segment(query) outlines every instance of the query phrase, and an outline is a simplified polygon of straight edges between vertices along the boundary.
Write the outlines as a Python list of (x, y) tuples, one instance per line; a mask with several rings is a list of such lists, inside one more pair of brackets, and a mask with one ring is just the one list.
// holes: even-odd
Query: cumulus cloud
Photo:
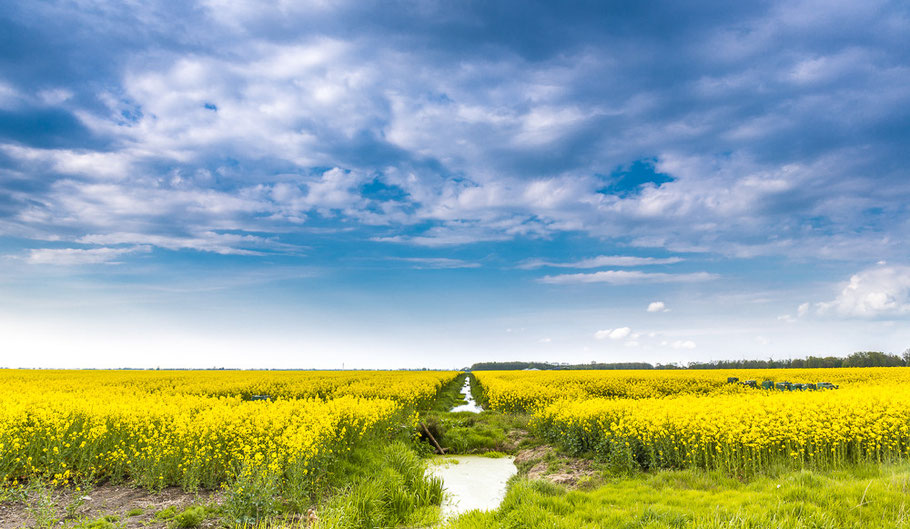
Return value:
[(544, 276), (538, 280), (543, 283), (554, 284), (572, 284), (603, 283), (615, 285), (621, 285), (643, 283), (687, 283), (708, 281), (717, 278), (717, 275), (705, 272), (673, 274), (665, 273), (654, 273), (639, 271), (609, 270), (590, 273), (584, 273), (553, 275)]
[[(180, 210), (191, 197), (209, 193), (255, 205), (255, 211), (212, 207), (183, 219), (200, 232), (226, 225), (278, 233), (328, 217), (348, 227), (389, 226), (387, 233), (363, 232), (362, 238), (434, 247), (581, 233), (599, 240), (628, 240), (634, 245), (707, 251), (738, 256), (793, 254), (842, 257), (892, 249), (907, 225), (880, 219), (905, 216), (910, 190), (903, 173), (908, 74), (902, 37), (907, 31), (905, 7), (828, 12), (827, 17), (796, 16), (784, 5), (741, 6), (712, 17), (690, 17), (685, 25), (674, 23), (674, 9), (631, 9), (618, 16), (582, 6), (544, 17), (536, 10), (513, 9), (519, 31), (465, 41), (464, 32), (496, 25), (493, 15), (482, 6), (461, 7), (456, 15), (436, 4), (390, 14), (371, 4), (309, 2), (275, 12), (214, 2), (179, 7), (148, 1), (140, 9), (111, 5), (85, 11), (64, 2), (43, 2), (29, 20), (19, 18), (10, 44), (26, 61), (40, 59), (45, 69), (3, 67), (0, 106), (20, 113), (5, 121), (48, 125), (0, 131), (0, 147), (18, 173), (40, 176), (44, 185), (13, 197), (5, 212), (22, 227), (54, 234), (95, 224), (93, 210), (109, 223), (142, 222), (146, 232), (166, 233), (168, 217), (148, 208), (106, 208), (89, 200), (65, 202), (53, 182), (66, 178), (75, 194), (97, 196), (99, 182), (121, 182), (166, 211)], [(545, 257), (523, 263), (525, 268), (669, 265), (672, 259), (604, 255), (568, 263)], [(848, 26), (885, 30), (853, 30), (848, 48), (805, 38)], [(601, 30), (617, 23), (644, 28), (634, 34)], [(645, 154), (650, 172), (627, 173)], [(69, 27), (93, 27), (91, 36), (62, 30)], [(603, 85), (603, 78), (623, 78), (628, 82)], [(127, 35), (124, 24), (148, 29)], [(870, 225), (880, 236), (857, 235)], [(33, 42), (56, 43), (37, 51)]]
[(664, 302), (662, 301), (656, 301), (649, 303), (646, 311), (652, 313), (661, 312), (665, 312), (669, 311)]
[(818, 303), (819, 313), (861, 317), (895, 316), (910, 313), (910, 266), (900, 266), (883, 264), (862, 271), (852, 276), (842, 289), (839, 295), (833, 301)]

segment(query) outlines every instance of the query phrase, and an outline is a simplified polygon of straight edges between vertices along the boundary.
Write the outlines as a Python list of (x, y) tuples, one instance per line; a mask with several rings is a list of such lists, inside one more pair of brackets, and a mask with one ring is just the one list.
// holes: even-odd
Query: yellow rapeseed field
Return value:
[[(265, 473), (287, 479), (301, 480), (312, 474), (322, 459), (350, 450), (362, 437), (415, 424), (415, 407), (432, 401), (440, 387), (457, 375), (453, 372), (276, 372), (158, 371), (34, 371), (0, 370), (0, 385), (6, 389), (0, 396), (0, 482), (13, 483), (38, 475), (58, 485), (84, 478), (134, 479), (149, 487), (179, 485), (187, 489), (213, 488), (235, 479), (243, 473)], [(252, 395), (268, 395), (270, 400), (249, 400)]]
[[(533, 425), (544, 437), (574, 452), (592, 452), (621, 467), (674, 468), (694, 466), (749, 473), (780, 464), (817, 468), (864, 461), (888, 461), (910, 456), (910, 368), (859, 368), (820, 370), (593, 371), (475, 372), (489, 407), (505, 410), (526, 410), (534, 413)], [(831, 382), (841, 389), (817, 391), (770, 391), (726, 383), (729, 376), (760, 381)]]

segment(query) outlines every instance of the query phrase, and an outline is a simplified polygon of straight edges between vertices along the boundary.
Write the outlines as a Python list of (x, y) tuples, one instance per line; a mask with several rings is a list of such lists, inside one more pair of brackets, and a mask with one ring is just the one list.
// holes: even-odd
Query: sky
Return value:
[(661, 363), (849, 354), (863, 349), (899, 353), (910, 347), (910, 6), (902, 1), (633, 2), (239, 1), (12, 1), (0, 5), (0, 367), (456, 368), (494, 360)]

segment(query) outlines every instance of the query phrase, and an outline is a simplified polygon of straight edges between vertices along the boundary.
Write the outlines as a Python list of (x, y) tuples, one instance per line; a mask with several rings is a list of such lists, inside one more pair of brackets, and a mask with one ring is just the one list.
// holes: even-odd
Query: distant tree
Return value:
[(904, 365), (910, 367), (910, 347), (903, 352), (902, 358), (904, 362)]
[(896, 355), (887, 354), (882, 352), (872, 351), (866, 351), (853, 353), (844, 360), (843, 367), (895, 367), (904, 365), (904, 360)]

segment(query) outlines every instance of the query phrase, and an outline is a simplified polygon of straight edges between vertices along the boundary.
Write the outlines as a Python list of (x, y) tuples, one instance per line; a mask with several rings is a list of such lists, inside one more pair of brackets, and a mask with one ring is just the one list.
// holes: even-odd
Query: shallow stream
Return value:
[(444, 480), (445, 498), (441, 507), (441, 514), (444, 520), (472, 510), (495, 510), (505, 497), (507, 480), (517, 473), (512, 457), (493, 458), (469, 455), (457, 455), (455, 456), (441, 456), (434, 459), (428, 471)]
[(481, 407), (477, 405), (472, 396), (471, 391), (471, 376), (465, 378), (465, 383), (461, 391), (468, 403), (452, 408), (451, 412), (459, 412), (466, 411), (476, 413), (483, 411)]

